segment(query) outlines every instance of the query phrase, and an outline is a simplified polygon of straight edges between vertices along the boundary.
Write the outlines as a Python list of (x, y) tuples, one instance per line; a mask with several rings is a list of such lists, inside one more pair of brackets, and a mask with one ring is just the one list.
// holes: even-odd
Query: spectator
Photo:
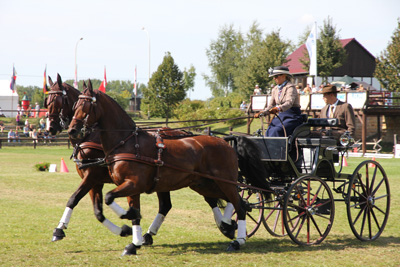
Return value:
[(365, 89), (363, 85), (364, 84), (360, 84), (358, 89), (356, 90), (360, 92), (366, 91), (365, 90)]
[(33, 143), (37, 144), (38, 137), (36, 129), (33, 129), (32, 133), (31, 131), (31, 138), (33, 139)]
[(304, 94), (310, 94), (311, 93), (311, 89), (308, 83), (307, 85), (304, 89), (304, 91), (303, 89)]
[(253, 95), (261, 95), (262, 93), (261, 88), (260, 90), (259, 85), (255, 85), (255, 89), (254, 90)]
[(241, 111), (242, 110), (246, 110), (247, 109), (247, 105), (245, 101), (243, 101), (240, 106)]
[(35, 112), (36, 110), (35, 117), (38, 118), (39, 117), (40, 107), (37, 101), (35, 104)]
[(0, 132), (3, 133), (4, 131), (5, 125), (4, 127), (4, 122), (2, 121), (0, 121)]
[(311, 90), (312, 93), (317, 93), (318, 91), (318, 90), (315, 85), (316, 84), (313, 84)]
[(30, 129), (28, 125), (25, 125), (23, 128), (23, 133), (25, 137), (29, 137), (29, 135)]
[(16, 126), (19, 126), (20, 124), (20, 116), (19, 111), (16, 115)]
[(15, 132), (15, 138), (14, 142), (18, 141), (20, 144), (20, 137), (17, 129)]
[(20, 114), (21, 112), (21, 108), (19, 104), (17, 106), (17, 114)]
[(50, 144), (52, 142), (48, 139), (50, 139), (49, 134), (49, 133), (46, 129), (43, 133), (44, 143), (47, 143), (48, 140)]
[(9, 144), (12, 140), (12, 142), (16, 142), (15, 138), (16, 136), (14, 131), (12, 130), (14, 129), (10, 129), (10, 131), (8, 133), (8, 140)]
[(39, 122), (40, 126), (41, 129), (45, 129), (46, 127), (46, 123), (43, 117), (42, 117)]

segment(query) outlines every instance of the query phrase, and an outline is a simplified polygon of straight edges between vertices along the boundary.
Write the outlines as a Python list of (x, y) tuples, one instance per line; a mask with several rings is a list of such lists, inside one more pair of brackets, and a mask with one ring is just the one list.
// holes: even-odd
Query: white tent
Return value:
[(14, 94), (10, 88), (10, 80), (0, 80), (0, 108), (3, 114), (7, 117), (12, 117), (16, 116), (16, 112), (18, 103), (18, 95), (15, 90)]

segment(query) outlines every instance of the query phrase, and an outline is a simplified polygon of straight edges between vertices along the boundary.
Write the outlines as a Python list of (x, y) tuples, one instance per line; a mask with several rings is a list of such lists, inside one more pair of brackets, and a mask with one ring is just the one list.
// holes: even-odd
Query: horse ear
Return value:
[(87, 87), (86, 83), (87, 82), (83, 81), (83, 89), (86, 89)]
[(92, 83), (90, 79), (89, 78), (88, 84), (88, 88), (91, 94), (93, 93)]
[(53, 82), (50, 76), (48, 76), (49, 85), (52, 86), (53, 86), (54, 83)]
[(57, 82), (60, 88), (62, 87), (62, 80), (61, 76), (57, 73)]

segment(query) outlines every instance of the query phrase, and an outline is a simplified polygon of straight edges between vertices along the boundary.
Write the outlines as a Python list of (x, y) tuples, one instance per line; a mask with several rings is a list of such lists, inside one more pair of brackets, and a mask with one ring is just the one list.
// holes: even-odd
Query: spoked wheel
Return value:
[[(263, 220), (263, 214), (264, 212), (263, 207), (264, 203), (264, 199), (262, 194), (253, 190), (245, 188), (242, 188), (240, 195), (245, 202), (246, 202), (249, 209), (246, 213), (246, 230), (247, 238), (253, 236), (260, 226)], [(238, 219), (234, 211), (233, 215), (237, 223)]]
[[(283, 202), (284, 197), (282, 196), (275, 196), (273, 200), (269, 201), (265, 201), (264, 210), (265, 208), (264, 214), (264, 218), (263, 222), (264, 226), (269, 233), (274, 236), (278, 237), (282, 237), (287, 235), (283, 220)], [(296, 224), (299, 220), (295, 220), (294, 223)]]
[(334, 199), (331, 190), (325, 181), (317, 177), (308, 176), (304, 176), (299, 178), (291, 185), (286, 194), (283, 209), (283, 217), (286, 230), (291, 239), (296, 243), (300, 245), (311, 245), (321, 243), (327, 236), (331, 230), (334, 219)]
[(388, 179), (383, 168), (377, 161), (368, 160), (359, 164), (352, 176), (348, 187), (347, 204), (347, 213), (350, 226), (355, 236), (362, 241), (371, 241), (375, 240), (380, 236), (384, 229), (388, 219), (390, 207), (390, 192)]

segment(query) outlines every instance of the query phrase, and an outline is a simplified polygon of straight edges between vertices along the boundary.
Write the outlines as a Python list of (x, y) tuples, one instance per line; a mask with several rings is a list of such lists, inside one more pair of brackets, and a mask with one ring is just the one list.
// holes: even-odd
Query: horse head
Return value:
[(92, 83), (89, 78), (88, 85), (84, 84), (84, 89), (83, 94), (79, 95), (78, 100), (73, 107), (74, 115), (70, 124), (68, 132), (69, 136), (73, 139), (82, 139), (85, 135), (97, 121), (100, 113), (96, 109), (97, 94), (94, 90), (93, 92)]
[(47, 94), (49, 95), (45, 99), (44, 103), (44, 107), (48, 109), (48, 117), (49, 121), (48, 130), (53, 136), (64, 129), (67, 129), (72, 117), (73, 113), (72, 108), (74, 102), (78, 99), (79, 91), (75, 89), (71, 86), (67, 84), (62, 82), (61, 76), (57, 73), (57, 82), (54, 84), (50, 76), (48, 78), (49, 80), (50, 90)]

